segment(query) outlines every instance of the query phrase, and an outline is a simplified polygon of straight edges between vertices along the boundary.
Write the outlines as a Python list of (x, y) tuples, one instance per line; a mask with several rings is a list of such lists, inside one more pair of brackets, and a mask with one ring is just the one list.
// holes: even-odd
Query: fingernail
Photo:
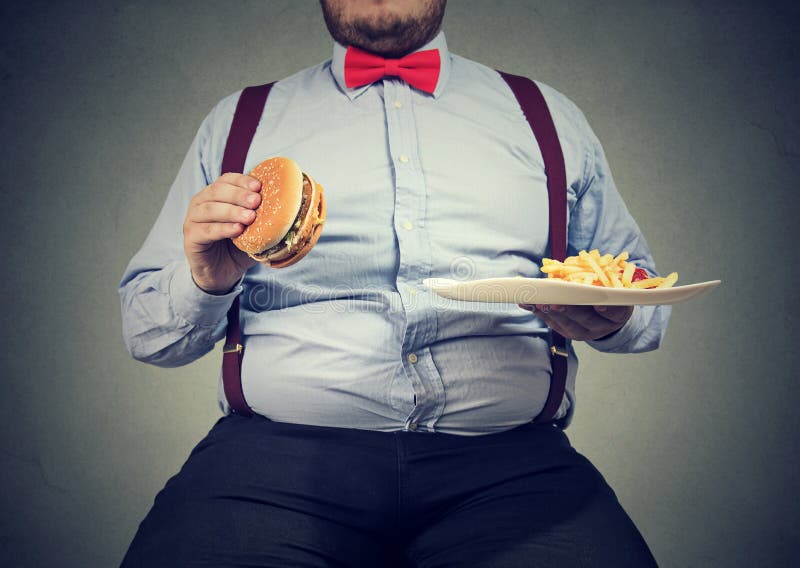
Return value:
[(253, 211), (251, 210), (245, 210), (241, 212), (240, 217), (245, 220), (249, 219), (253, 213)]
[(261, 184), (258, 180), (252, 180), (248, 182), (248, 186), (249, 188), (254, 190), (259, 189)]
[(258, 202), (259, 198), (260, 197), (256, 194), (252, 194), (247, 197), (247, 201), (250, 205), (254, 205)]

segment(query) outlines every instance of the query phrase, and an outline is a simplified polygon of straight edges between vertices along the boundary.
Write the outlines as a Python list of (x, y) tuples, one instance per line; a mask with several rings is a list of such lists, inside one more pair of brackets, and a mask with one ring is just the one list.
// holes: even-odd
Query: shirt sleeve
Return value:
[(124, 273), (119, 286), (122, 318), (123, 339), (128, 350), (135, 359), (160, 366), (171, 367), (187, 364), (207, 353), (225, 334), (226, 314), (236, 295), (242, 291), (241, 282), (225, 295), (210, 295), (194, 284), (183, 248), (183, 223), (192, 197), (219, 176), (220, 163), (226, 137), (232, 118), (236, 97), (232, 95), (220, 103), (205, 119), (189, 149), (158, 217), (140, 250), (132, 258)]
[[(575, 255), (581, 250), (599, 249), (601, 253), (617, 254), (623, 251), (629, 251), (629, 260), (653, 275), (657, 275), (656, 268), (645, 238), (624, 203), (616, 187), (601, 144), (579, 110), (578, 127), (585, 132), (582, 138), (585, 142), (583, 178), (576, 190), (576, 201), (571, 205), (568, 233), (568, 255)], [(602, 339), (586, 342), (591, 346), (603, 352), (626, 353), (643, 352), (656, 349), (664, 338), (671, 310), (670, 306), (636, 306), (631, 317), (620, 330)]]

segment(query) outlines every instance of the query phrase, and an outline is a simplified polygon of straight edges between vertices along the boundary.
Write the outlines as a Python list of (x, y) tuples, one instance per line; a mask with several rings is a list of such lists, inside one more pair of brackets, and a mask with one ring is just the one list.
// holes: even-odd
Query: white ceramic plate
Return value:
[(594, 305), (641, 305), (674, 304), (686, 301), (714, 288), (720, 284), (720, 280), (710, 281), (661, 289), (642, 290), (636, 289), (616, 289), (573, 283), (557, 279), (512, 277), (513, 278), (496, 278), (468, 281), (459, 281), (441, 278), (424, 279), (423, 284), (437, 294), (446, 298), (463, 301), (526, 304)]

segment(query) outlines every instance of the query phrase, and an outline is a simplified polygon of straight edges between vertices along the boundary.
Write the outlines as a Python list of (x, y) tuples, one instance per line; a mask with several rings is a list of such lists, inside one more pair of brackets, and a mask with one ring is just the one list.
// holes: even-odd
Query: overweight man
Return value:
[[(253, 220), (261, 198), (259, 181), (242, 173), (222, 171), (222, 159), (240, 91), (220, 100), (201, 124), (153, 228), (125, 271), (120, 288), (125, 343), (135, 359), (165, 367), (188, 364), (210, 351), (225, 336), (226, 314), (238, 297), (242, 333), (241, 390), (253, 416), (234, 411), (221, 385), (218, 399), (224, 414), (159, 494), (132, 541), (122, 566), (284, 566), (413, 567), (650, 566), (656, 564), (645, 542), (598, 470), (572, 447), (563, 429), (575, 407), (576, 357), (569, 342), (566, 387), (550, 421), (537, 420), (547, 400), (553, 373), (549, 340), (552, 331), (605, 352), (634, 353), (657, 348), (670, 315), (666, 307), (521, 306), (444, 300), (423, 287), (424, 278), (539, 277), (542, 258), (548, 255), (548, 195), (542, 153), (512, 91), (496, 70), (449, 52), (442, 26), (446, 0), (321, 0), (324, 18), (332, 39), (332, 58), (277, 82), (271, 90), (241, 171), (247, 172), (269, 156), (290, 156), (324, 186), (328, 214), (319, 242), (300, 263), (278, 270), (258, 263), (230, 244)], [(601, 146), (580, 110), (558, 91), (539, 83), (562, 147), (567, 183), (567, 251), (628, 252), (637, 265), (656, 273), (645, 239), (619, 196)], [(346, 64), (355, 49), (393, 61), (418, 52), (434, 52), (439, 63), (427, 83), (408, 82), (392, 72), (360, 85)]]

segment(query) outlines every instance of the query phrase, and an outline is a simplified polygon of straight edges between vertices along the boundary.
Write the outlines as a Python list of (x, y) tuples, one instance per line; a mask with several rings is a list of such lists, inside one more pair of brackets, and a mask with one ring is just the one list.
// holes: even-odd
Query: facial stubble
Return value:
[(329, 0), (320, 0), (326, 24), (331, 35), (338, 43), (347, 46), (352, 45), (385, 57), (401, 57), (419, 48), (434, 38), (440, 29), (446, 6), (446, 0), (429, 0), (419, 13), (403, 17), (393, 14), (387, 14), (376, 17), (355, 17), (347, 20), (344, 10)]

